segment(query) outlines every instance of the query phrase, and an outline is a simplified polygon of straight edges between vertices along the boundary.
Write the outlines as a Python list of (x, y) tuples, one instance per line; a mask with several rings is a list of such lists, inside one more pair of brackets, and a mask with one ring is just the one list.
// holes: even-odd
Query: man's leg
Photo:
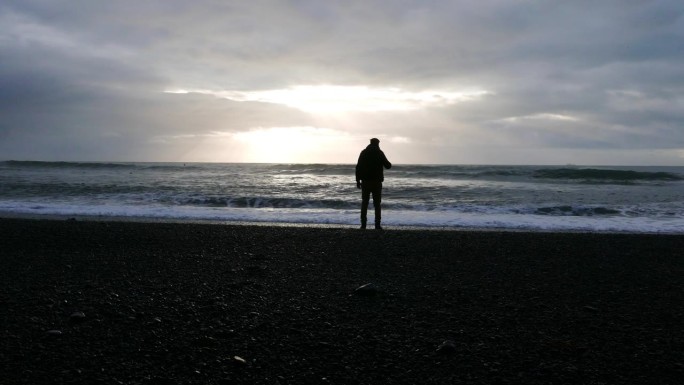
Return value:
[(362, 195), (361, 218), (361, 228), (364, 229), (366, 228), (367, 218), (367, 210), (369, 205), (371, 190), (366, 182), (362, 182)]
[(375, 229), (381, 229), (381, 204), (382, 186), (382, 182), (377, 182), (373, 187), (372, 193), (373, 201), (375, 212)]

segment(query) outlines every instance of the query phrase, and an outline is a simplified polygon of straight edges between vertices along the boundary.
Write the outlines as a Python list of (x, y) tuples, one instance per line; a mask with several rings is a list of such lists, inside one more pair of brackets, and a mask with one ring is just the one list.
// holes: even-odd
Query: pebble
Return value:
[(449, 340), (445, 340), (436, 350), (437, 353), (444, 354), (452, 354), (456, 353), (457, 349), (455, 344), (453, 341)]
[(367, 283), (355, 289), (354, 293), (355, 295), (366, 296), (372, 296), (376, 295), (378, 291), (376, 286), (372, 283)]
[(53, 330), (49, 330), (45, 333), (51, 336), (58, 336), (62, 335), (62, 331), (61, 330), (51, 329)]
[(75, 311), (77, 312), (72, 313), (70, 317), (70, 321), (76, 323), (84, 321), (86, 317), (84, 313), (80, 311)]
[(172, 385), (177, 383), (173, 380), (169, 378), (163, 377), (152, 377), (148, 379), (147, 378), (144, 382), (145, 385)]

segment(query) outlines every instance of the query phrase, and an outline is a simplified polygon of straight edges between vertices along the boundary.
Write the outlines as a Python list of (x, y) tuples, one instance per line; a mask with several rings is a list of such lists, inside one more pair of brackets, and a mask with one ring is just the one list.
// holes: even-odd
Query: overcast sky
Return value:
[(86, 161), (169, 161), (354, 163), (370, 137), (378, 137), (389, 159), (395, 163), (684, 165), (684, 3), (680, 1), (600, 1), (290, 0), (176, 0), (60, 1), (4, 0), (0, 5), (0, 159)]

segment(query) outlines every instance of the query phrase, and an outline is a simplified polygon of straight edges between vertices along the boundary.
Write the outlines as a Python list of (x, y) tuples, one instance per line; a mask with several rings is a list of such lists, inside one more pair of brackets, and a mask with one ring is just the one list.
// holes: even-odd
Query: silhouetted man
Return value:
[(362, 189), (361, 225), (361, 229), (365, 229), (367, 221), (367, 211), (371, 194), (373, 198), (373, 203), (375, 211), (375, 229), (381, 229), (381, 203), (382, 183), (384, 180), (384, 168), (390, 169), (391, 165), (383, 152), (379, 147), (379, 139), (373, 138), (370, 143), (360, 154), (356, 167), (356, 176), (357, 188)]

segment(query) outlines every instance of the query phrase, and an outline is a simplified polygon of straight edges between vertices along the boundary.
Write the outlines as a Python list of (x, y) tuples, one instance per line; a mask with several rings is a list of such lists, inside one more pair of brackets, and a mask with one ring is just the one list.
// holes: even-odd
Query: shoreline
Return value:
[[(238, 221), (211, 219), (194, 219), (161, 217), (84, 215), (80, 214), (69, 215), (59, 214), (32, 214), (0, 212), (0, 220), (9, 219), (43, 220), (56, 221), (66, 221), (71, 220), (89, 222), (111, 222), (150, 223), (197, 224), (235, 226), (293, 227), (308, 228), (357, 229), (359, 224), (325, 223), (275, 222), (269, 221)], [(533, 233), (558, 233), (581, 234), (621, 234), (670, 235), (675, 236), (684, 234), (684, 230), (680, 232), (672, 231), (646, 231), (610, 230), (560, 229), (526, 228), (500, 227), (433, 226), (395, 225), (383, 225), (384, 230), (401, 231), (417, 231), (492, 232)], [(371, 226), (367, 231), (374, 231)]]
[[(676, 384), (684, 375), (684, 289), (684, 237), (676, 235), (465, 231), (380, 231), (339, 228), (63, 220), (0, 219), (0, 321), (0, 368), (7, 384), (77, 383), (188, 384), (226, 383), (441, 384), (445, 383), (610, 384)], [(356, 290), (371, 282), (371, 290)]]

